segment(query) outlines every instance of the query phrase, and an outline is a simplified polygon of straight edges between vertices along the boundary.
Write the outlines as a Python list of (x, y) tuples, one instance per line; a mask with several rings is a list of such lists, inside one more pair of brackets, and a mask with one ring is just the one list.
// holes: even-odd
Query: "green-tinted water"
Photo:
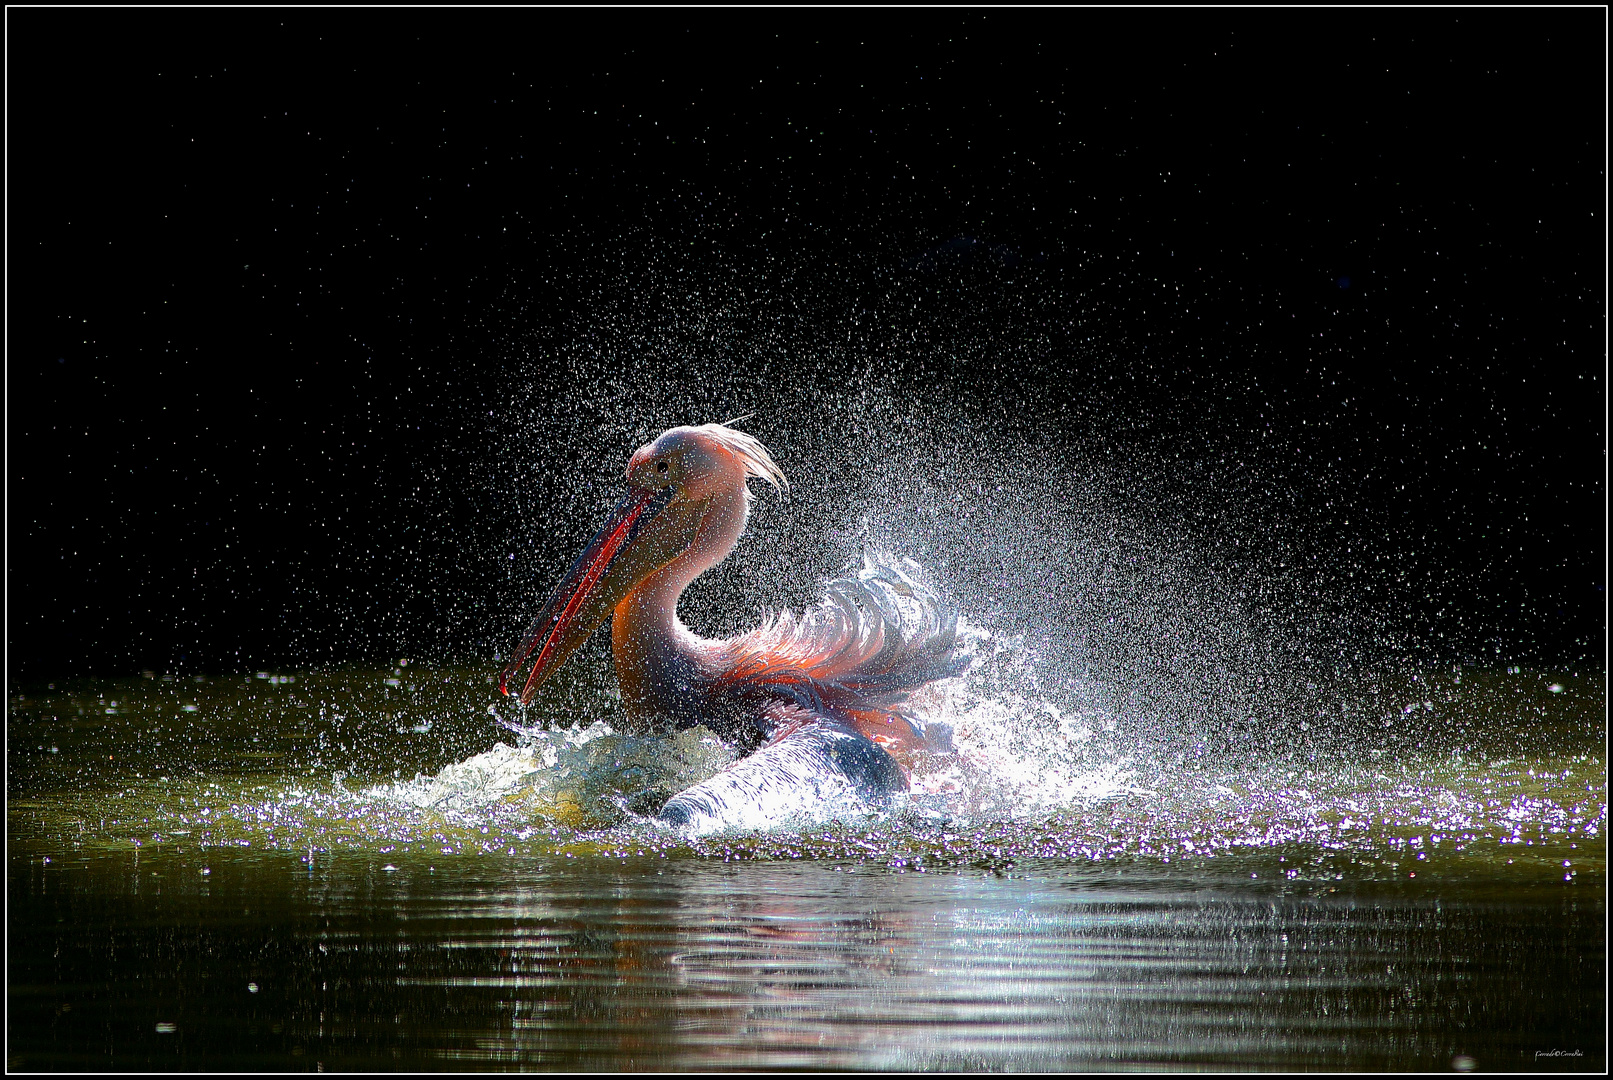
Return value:
[(1605, 679), (1548, 672), (1466, 672), (1353, 700), (1363, 710), (1394, 702), (1348, 738), (1275, 750), (1154, 760), (1102, 711), (957, 695), (929, 702), (956, 726), (963, 759), (918, 763), (913, 800), (889, 814), (800, 822), (759, 834), (685, 839), (642, 824), (633, 815), (727, 761), (726, 750), (697, 731), (666, 743), (615, 735), (613, 704), (586, 669), (552, 699), (550, 720), (584, 720), (573, 731), (521, 740), (492, 722), (487, 671), (410, 667), (190, 680), (77, 681), (13, 693), (8, 720), (9, 1064), (15, 1068), (1014, 1068), (1237, 1067), (1599, 1070), (1605, 1066)]

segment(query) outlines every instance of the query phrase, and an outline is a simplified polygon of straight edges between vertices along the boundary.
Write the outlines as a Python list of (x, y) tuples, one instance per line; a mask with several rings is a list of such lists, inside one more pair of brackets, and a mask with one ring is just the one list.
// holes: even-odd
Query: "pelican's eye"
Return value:
[(658, 472), (663, 474), (667, 473), (669, 466), (667, 461), (663, 460), (657, 463), (656, 468)]

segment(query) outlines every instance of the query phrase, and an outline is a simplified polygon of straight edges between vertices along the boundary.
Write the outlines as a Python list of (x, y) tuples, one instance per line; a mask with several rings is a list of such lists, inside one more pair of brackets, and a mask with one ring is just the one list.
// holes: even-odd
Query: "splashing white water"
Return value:
[[(995, 636), (966, 620), (959, 620), (958, 650), (972, 661), (963, 676), (934, 683), (914, 696), (911, 706), (928, 724), (952, 728), (954, 752), (922, 756), (913, 763), (911, 795), (893, 806), (968, 821), (1019, 820), (1126, 795), (1152, 793), (1138, 786), (1130, 757), (1117, 753), (1111, 739), (1119, 721), (1101, 707), (1099, 687), (1070, 682), (1055, 699), (1037, 683), (1035, 657), (1020, 638)], [(365, 798), (447, 813), (476, 813), (499, 807), (520, 808), (572, 825), (603, 825), (654, 812), (670, 796), (717, 773), (739, 756), (702, 727), (664, 738), (625, 736), (600, 719), (565, 730), (517, 729), (517, 745), (502, 743), (432, 774), (363, 791)], [(730, 825), (742, 831), (780, 831), (877, 812), (862, 801), (825, 790), (812, 799), (764, 809)]]
[(948, 812), (965, 819), (1013, 820), (1129, 794), (1151, 794), (1133, 783), (1136, 772), (1128, 757), (1117, 753), (1107, 737), (1117, 730), (1118, 719), (1101, 708), (1097, 687), (1073, 681), (1055, 702), (1036, 680), (1035, 659), (1022, 638), (997, 636), (960, 619), (959, 650), (973, 660), (963, 676), (934, 684), (914, 696), (913, 705), (927, 720), (951, 726), (956, 754), (934, 760), (932, 768), (914, 771), (913, 793), (944, 798)]
[(521, 808), (574, 825), (607, 823), (706, 778), (732, 761), (734, 754), (708, 733), (698, 728), (664, 740), (620, 735), (607, 723), (597, 720), (586, 726), (576, 724), (566, 731), (523, 730), (515, 747), (501, 741), (489, 750), (453, 764), (432, 775), (419, 774), (412, 780), (373, 787), (363, 792), (364, 797), (450, 813), (475, 813), (503, 805)]

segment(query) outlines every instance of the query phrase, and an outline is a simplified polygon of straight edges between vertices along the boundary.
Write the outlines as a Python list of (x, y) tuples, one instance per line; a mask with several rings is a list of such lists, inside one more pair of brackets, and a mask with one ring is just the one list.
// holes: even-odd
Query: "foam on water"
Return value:
[(562, 730), (518, 729), (517, 745), (500, 742), (488, 750), (451, 764), (432, 775), (418, 774), (411, 780), (372, 786), (361, 792), (363, 798), (438, 812), (473, 816), (492, 808), (517, 806), (538, 816), (578, 826), (614, 823), (714, 773), (734, 760), (734, 753), (701, 728), (664, 738), (635, 737), (619, 734), (605, 721), (597, 720)]

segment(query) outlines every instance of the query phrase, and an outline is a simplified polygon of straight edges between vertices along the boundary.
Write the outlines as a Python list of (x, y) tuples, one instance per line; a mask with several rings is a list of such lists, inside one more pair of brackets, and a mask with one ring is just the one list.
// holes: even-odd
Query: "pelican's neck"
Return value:
[(622, 698), (629, 711), (640, 716), (663, 714), (680, 716), (690, 708), (707, 643), (687, 628), (677, 616), (677, 605), (682, 593), (698, 576), (721, 562), (733, 550), (744, 528), (748, 511), (748, 496), (741, 477), (737, 488), (723, 491), (710, 500), (691, 544), (670, 562), (644, 579), (616, 606), (612, 623), (612, 647)]

